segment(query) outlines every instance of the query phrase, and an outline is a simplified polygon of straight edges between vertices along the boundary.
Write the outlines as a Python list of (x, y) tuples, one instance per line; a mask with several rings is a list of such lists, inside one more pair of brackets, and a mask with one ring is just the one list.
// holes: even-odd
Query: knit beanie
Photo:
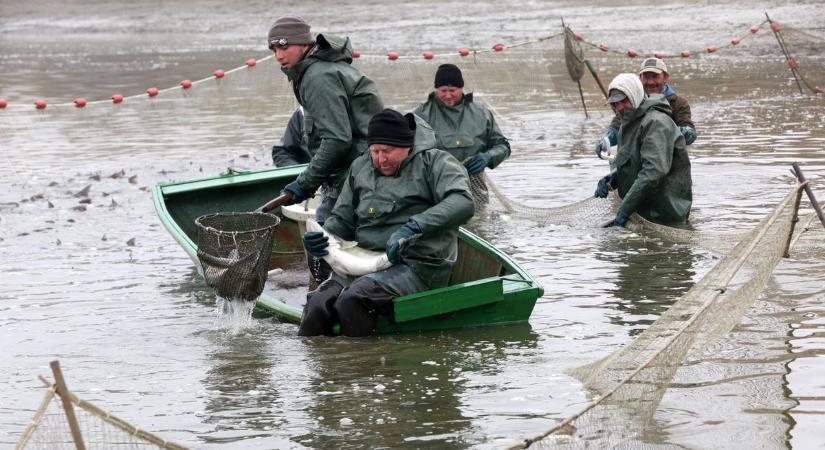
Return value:
[(293, 44), (304, 45), (314, 44), (314, 41), (310, 32), (310, 25), (305, 22), (303, 18), (296, 16), (282, 16), (275, 21), (270, 30), (268, 36), (268, 45), (271, 50), (276, 46), (293, 45)]
[(435, 80), (434, 85), (436, 89), (442, 86), (451, 86), (459, 88), (464, 88), (464, 82), (461, 71), (455, 64), (443, 64), (439, 66), (435, 75)]
[(412, 147), (414, 143), (414, 137), (415, 123), (412, 114), (402, 115), (397, 111), (387, 108), (374, 115), (369, 122), (367, 139), (368, 145), (377, 144), (383, 144), (398, 147)]

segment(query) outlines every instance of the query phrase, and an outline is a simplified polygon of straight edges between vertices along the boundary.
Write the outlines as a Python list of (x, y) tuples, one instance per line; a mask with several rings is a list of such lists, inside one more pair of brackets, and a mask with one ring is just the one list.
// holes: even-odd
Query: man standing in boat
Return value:
[(268, 44), (292, 85), (295, 96), (304, 111), (304, 132), (307, 138), (307, 147), (311, 157), (308, 167), (296, 180), (285, 186), (283, 193), (292, 192), (292, 199), (285, 204), (299, 203), (313, 196), (320, 187), (322, 201), (316, 210), (316, 220), (323, 221), (332, 209), (343, 183), (344, 177), (352, 161), (367, 150), (366, 138), (367, 126), (372, 115), (382, 110), (383, 104), (375, 84), (352, 65), (352, 49), (349, 38), (340, 38), (318, 34), (314, 40), (309, 25), (302, 18), (295, 16), (284, 16), (277, 19), (268, 33)]
[(692, 203), (692, 187), (690, 162), (687, 154), (684, 136), (671, 118), (669, 104), (662, 94), (652, 94), (646, 97), (641, 81), (633, 74), (625, 73), (617, 76), (609, 85), (608, 103), (621, 119), (619, 134), (619, 150), (614, 161), (616, 170), (598, 181), (595, 197), (606, 198), (610, 189), (616, 189), (622, 200), (612, 226), (624, 226), (632, 213), (637, 213), (646, 219), (658, 223), (682, 223), (687, 221)]
[[(690, 107), (687, 100), (682, 96), (678, 95), (668, 83), (669, 77), (667, 66), (662, 59), (654, 58), (647, 58), (642, 63), (638, 74), (647, 95), (656, 94), (663, 94), (670, 106), (672, 119), (676, 123), (685, 139), (686, 145), (690, 145), (696, 140), (697, 135), (693, 121)], [(618, 143), (618, 132), (621, 121), (620, 117), (617, 113), (610, 124), (605, 130), (596, 147), (596, 155), (601, 159), (603, 153), (608, 152), (609, 148)]]
[(463, 93), (464, 82), (461, 70), (454, 64), (442, 64), (437, 69), (434, 81), (434, 91), (429, 94), (428, 99), (414, 110), (415, 114), (425, 119), (433, 128), (436, 134), (438, 148), (446, 151), (463, 163), (471, 178), (473, 196), (477, 206), (488, 203), (488, 193), (486, 185), (481, 177), (484, 170), (495, 168), (508, 158), (511, 152), (509, 141), (502, 134), (491, 111), (482, 105), (473, 101), (473, 93)]
[[(337, 203), (323, 226), (325, 231), (346, 240), (358, 241), (359, 246), (370, 250), (385, 252), (392, 266), (387, 269), (355, 278), (334, 273), (314, 291), (309, 292), (299, 329), (300, 336), (332, 335), (334, 323), (340, 323), (341, 333), (347, 336), (367, 336), (374, 331), (378, 317), (391, 313), (393, 298), (447, 285), (458, 253), (458, 228), (473, 216), (474, 206), (466, 172), (459, 161), (447, 153), (437, 149), (434, 132), (424, 120), (412, 114), (403, 115), (391, 109), (385, 109), (370, 119), (368, 135), (369, 151), (354, 161), (344, 183)], [(327, 255), (328, 239), (322, 232), (306, 232), (303, 243), (311, 255), (319, 258)]]

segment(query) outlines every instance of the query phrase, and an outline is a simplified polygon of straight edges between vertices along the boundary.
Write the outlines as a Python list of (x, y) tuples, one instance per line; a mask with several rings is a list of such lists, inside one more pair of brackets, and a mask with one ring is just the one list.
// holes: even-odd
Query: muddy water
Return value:
[[(3, 4), (0, 25), (0, 95), (12, 104), (0, 113), (0, 141), (4, 158), (0, 196), (0, 343), (0, 444), (7, 448), (17, 440), (37, 406), (41, 392), (37, 374), (48, 374), (48, 361), (61, 359), (70, 387), (82, 397), (163, 437), (197, 448), (497, 448), (542, 431), (578, 409), (587, 399), (580, 385), (563, 370), (597, 359), (630, 340), (713, 266), (717, 256), (710, 250), (586, 227), (564, 227), (498, 217), (478, 226), (480, 233), (512, 255), (544, 283), (545, 292), (528, 324), (356, 340), (295, 337), (296, 328), (259, 317), (247, 331), (233, 335), (215, 319), (219, 303), (156, 219), (148, 190), (155, 183), (217, 174), (229, 168), (252, 169), (268, 166), (268, 148), (277, 138), (293, 104), (282, 77), (270, 63), (187, 93), (169, 92), (152, 101), (129, 98), (123, 105), (53, 106), (36, 113), (30, 104), (39, 97), (54, 105), (81, 96), (91, 100), (135, 94), (239, 66), (249, 57), (262, 57), (262, 36), (277, 13), (294, 12), (311, 19), (318, 30), (350, 35), (364, 53), (446, 51), (545, 36), (557, 30), (560, 16), (588, 38), (616, 47), (675, 52), (723, 43), (763, 20), (762, 12), (815, 36), (825, 36), (820, 3), (751, 2), (730, 10), (681, 2), (628, 2), (581, 7), (577, 2), (504, 2), (468, 6), (465, 2), (288, 4), (210, 1), (186, 8), (163, 2), (138, 5), (87, 1)], [(741, 448), (810, 447), (818, 445), (825, 414), (823, 318), (825, 314), (825, 250), (810, 242), (778, 267), (769, 285), (734, 332), (680, 370), (656, 414), (656, 443), (699, 447)], [(764, 29), (735, 48), (692, 59), (669, 59), (675, 88), (690, 99), (700, 138), (691, 148), (695, 195), (694, 225), (702, 230), (748, 229), (789, 189), (789, 162), (799, 161), (818, 186), (825, 185), (825, 99), (799, 95), (772, 38)], [(513, 157), (489, 175), (511, 198), (537, 206), (560, 206), (590, 195), (606, 167), (591, 150), (609, 116), (593, 80), (582, 80), (591, 118), (584, 119), (575, 85), (567, 77), (557, 43), (533, 59), (547, 58), (542, 76), (528, 63), (499, 64), (491, 76), (470, 81), (504, 115), (503, 130), (513, 138)], [(425, 97), (427, 88), (406, 69), (395, 75), (382, 62), (368, 59), (359, 63), (378, 79), (388, 104), (409, 108)], [(823, 40), (794, 39), (805, 74), (823, 84)], [(615, 73), (634, 70), (639, 61), (587, 49), (606, 84)]]

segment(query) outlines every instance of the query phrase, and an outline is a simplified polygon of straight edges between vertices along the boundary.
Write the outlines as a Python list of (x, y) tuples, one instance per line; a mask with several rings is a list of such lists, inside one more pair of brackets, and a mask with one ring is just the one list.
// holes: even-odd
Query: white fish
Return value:
[(307, 231), (316, 232), (322, 232), (329, 240), (328, 254), (323, 258), (337, 274), (357, 277), (387, 269), (392, 265), (389, 261), (386, 253), (368, 250), (357, 246), (357, 242), (346, 241), (325, 231), (315, 220), (309, 218), (306, 222)]

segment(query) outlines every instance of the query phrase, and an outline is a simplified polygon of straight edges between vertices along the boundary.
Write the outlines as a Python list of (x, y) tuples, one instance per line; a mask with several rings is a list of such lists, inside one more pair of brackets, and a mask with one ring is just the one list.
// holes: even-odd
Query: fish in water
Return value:
[(373, 251), (359, 247), (356, 242), (346, 241), (325, 231), (315, 220), (308, 219), (306, 223), (307, 231), (316, 232), (322, 232), (329, 240), (328, 254), (323, 257), (333, 270), (340, 275), (357, 277), (387, 269), (392, 265), (389, 261), (386, 253)]

